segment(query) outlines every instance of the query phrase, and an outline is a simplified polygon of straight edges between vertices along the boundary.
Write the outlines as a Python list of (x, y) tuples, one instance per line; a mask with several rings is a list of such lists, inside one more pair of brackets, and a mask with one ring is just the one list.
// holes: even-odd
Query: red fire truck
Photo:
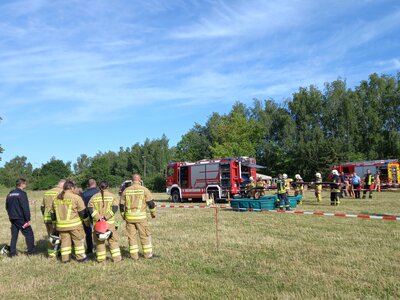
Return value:
[(212, 194), (216, 200), (227, 199), (229, 194), (232, 197), (241, 193), (241, 189), (248, 183), (250, 177), (256, 178), (256, 168), (262, 166), (257, 166), (255, 158), (243, 157), (236, 157), (232, 158), (225, 158), (217, 160), (203, 160), (195, 162), (178, 162), (172, 163), (167, 166), (166, 182), (167, 188), (167, 194), (171, 195), (173, 202), (183, 202), (189, 199), (202, 199), (203, 194)]
[(343, 172), (347, 175), (351, 175), (355, 171), (360, 177), (367, 173), (367, 170), (370, 169), (372, 174), (377, 174), (375, 173), (380, 172), (381, 183), (389, 186), (394, 185), (398, 185), (400, 181), (400, 167), (399, 160), (395, 159), (391, 159), (387, 160), (376, 160), (372, 161), (352, 162), (348, 162), (333, 166), (332, 169), (336, 169), (339, 173)]

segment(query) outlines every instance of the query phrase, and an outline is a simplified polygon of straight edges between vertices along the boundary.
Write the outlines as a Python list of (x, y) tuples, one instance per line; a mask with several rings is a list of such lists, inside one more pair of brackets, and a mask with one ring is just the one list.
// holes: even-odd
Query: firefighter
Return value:
[[(45, 192), (43, 198), (42, 204), (40, 208), (42, 213), (47, 232), (48, 236), (52, 235), (55, 230), (52, 220), (51, 215), (52, 206), (54, 200), (63, 189), (63, 186), (65, 182), (65, 179), (61, 179), (55, 187)], [(48, 250), (47, 248), (48, 257), (51, 258), (55, 257), (59, 251), (58, 246), (56, 247), (54, 242), (49, 238), (48, 245)]]
[(374, 177), (371, 173), (370, 168), (369, 170), (368, 168), (367, 173), (364, 178), (364, 184), (363, 193), (363, 197), (361, 198), (365, 199), (366, 197), (367, 189), (369, 192), (369, 199), (372, 199), (372, 195), (373, 189), (372, 189), (374, 182)]
[(82, 221), (87, 225), (89, 222), (89, 218), (82, 198), (74, 192), (75, 186), (74, 182), (68, 179), (64, 184), (62, 191), (53, 202), (51, 214), (53, 222), (55, 223), (56, 231), (58, 232), (61, 239), (61, 261), (65, 263), (69, 262), (71, 255), (73, 246), (77, 262), (85, 262), (87, 259), (84, 243), (85, 234)]
[(24, 235), (26, 241), (27, 249), (27, 254), (31, 255), (35, 252), (34, 239), (34, 234), (31, 225), (31, 217), (28, 198), (26, 193), (24, 190), (27, 185), (26, 179), (21, 178), (16, 181), (16, 189), (12, 190), (7, 196), (6, 201), (6, 208), (11, 225), (10, 257), (17, 256), (16, 247), (19, 231)]
[(121, 261), (121, 254), (119, 244), (119, 238), (115, 224), (115, 214), (118, 210), (119, 201), (115, 195), (108, 191), (109, 184), (105, 181), (102, 181), (99, 187), (101, 191), (93, 195), (88, 204), (88, 211), (93, 221), (93, 228), (96, 228), (96, 223), (102, 220), (107, 222), (109, 234), (110, 236), (106, 239), (99, 236), (99, 233), (94, 234), (94, 238), (96, 247), (96, 257), (98, 262), (106, 261), (106, 248), (105, 243), (108, 238), (112, 260), (115, 262)]
[(135, 260), (139, 259), (139, 248), (137, 238), (139, 236), (142, 246), (143, 254), (145, 258), (153, 258), (152, 248), (151, 233), (147, 219), (146, 210), (148, 207), (152, 218), (155, 218), (156, 206), (151, 193), (147, 188), (141, 185), (141, 178), (139, 174), (133, 174), (132, 179), (133, 184), (123, 191), (120, 203), (120, 210), (123, 218), (126, 222), (126, 227), (129, 243), (129, 250), (131, 258)]
[(263, 181), (261, 176), (260, 175), (257, 179), (256, 186), (256, 191), (260, 197), (265, 195), (265, 190), (264, 192), (265, 186), (265, 185)]
[(282, 210), (283, 210), (283, 206), (285, 202), (285, 207), (288, 212), (290, 210), (290, 206), (287, 193), (285, 182), (285, 180), (282, 174), (278, 174), (278, 179), (276, 183), (277, 185), (277, 191), (279, 203), (279, 209)]
[[(87, 209), (89, 201), (93, 195), (95, 195), (99, 191), (97, 188), (97, 183), (95, 179), (91, 178), (88, 181), (88, 189), (87, 189), (80, 195), (85, 203), (85, 206)], [(93, 240), (92, 227), (90, 223), (88, 224), (90, 225), (84, 227), (86, 243), (86, 254), (93, 253)]]
[(250, 199), (254, 199), (256, 190), (255, 191), (256, 183), (257, 182), (255, 182), (253, 177), (251, 175), (249, 178), (250, 181), (247, 186), (250, 193)]
[(375, 175), (374, 182), (375, 180), (375, 189), (377, 192), (381, 192), (381, 187), (380, 176), (380, 172), (378, 171)]
[(296, 174), (295, 177), (295, 196), (299, 196), (300, 194), (300, 200), (297, 202), (300, 204), (302, 204), (303, 191), (304, 187), (303, 182), (304, 182), (300, 174)]
[(340, 195), (340, 179), (339, 174), (337, 170), (332, 170), (332, 174), (333, 176), (331, 186), (331, 205), (334, 206), (338, 206), (340, 203), (340, 199), (339, 201)]
[(322, 198), (322, 178), (321, 173), (318, 172), (314, 175), (316, 176), (315, 187), (315, 196), (317, 200), (317, 202), (321, 202)]
[(284, 180), (285, 188), (287, 196), (291, 195), (290, 194), (290, 180), (288, 179), (288, 175), (284, 173), (282, 176), (283, 180)]

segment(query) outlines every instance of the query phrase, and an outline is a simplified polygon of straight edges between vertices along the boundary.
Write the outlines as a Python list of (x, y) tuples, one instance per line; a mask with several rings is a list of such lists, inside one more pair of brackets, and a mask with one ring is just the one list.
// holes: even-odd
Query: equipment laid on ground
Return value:
[(1, 255), (8, 256), (10, 252), (10, 247), (9, 245), (5, 245), (1, 248), (0, 253)]
[(49, 243), (54, 246), (56, 246), (61, 244), (61, 240), (59, 236), (55, 234), (50, 234), (49, 239)]
[(177, 162), (169, 164), (167, 167), (166, 179), (167, 183), (167, 194), (171, 195), (173, 202), (183, 202), (189, 199), (202, 199), (203, 194), (213, 195), (215, 200), (225, 200), (236, 195), (241, 195), (250, 179), (250, 177), (256, 178), (256, 168), (264, 168), (261, 166), (257, 166), (255, 158), (243, 157), (235, 157), (233, 158), (224, 158), (217, 160), (203, 160), (195, 162)]
[[(271, 196), (263, 196), (258, 199), (240, 198), (242, 199), (232, 199), (230, 203), (232, 210), (237, 211), (265, 210), (273, 210), (279, 208), (279, 204), (278, 199), (276, 194)], [(288, 197), (290, 205), (290, 208), (296, 208), (298, 203), (302, 198), (301, 194), (297, 196), (290, 196)]]
[(400, 163), (398, 159), (390, 159), (388, 160), (377, 160), (369, 161), (351, 162), (347, 162), (332, 166), (332, 170), (336, 169), (339, 173), (344, 172), (345, 176), (350, 176), (355, 172), (361, 177), (366, 174), (368, 169), (370, 169), (373, 175), (378, 172), (380, 172), (380, 179), (382, 186), (387, 186), (398, 185), (400, 182)]

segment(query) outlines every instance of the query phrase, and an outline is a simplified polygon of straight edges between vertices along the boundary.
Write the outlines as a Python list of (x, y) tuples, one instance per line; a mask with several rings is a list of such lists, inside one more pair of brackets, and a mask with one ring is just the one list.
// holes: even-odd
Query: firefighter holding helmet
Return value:
[(121, 261), (121, 253), (119, 245), (119, 238), (115, 224), (115, 214), (118, 210), (118, 200), (115, 195), (108, 191), (109, 185), (106, 181), (102, 181), (99, 187), (101, 191), (93, 195), (88, 204), (88, 211), (93, 221), (94, 234), (94, 238), (96, 246), (96, 257), (98, 262), (102, 262), (106, 260), (106, 241), (108, 240), (110, 247), (111, 256), (113, 261), (117, 262)]
[(340, 203), (339, 196), (340, 198), (340, 179), (339, 174), (337, 170), (332, 170), (332, 174), (333, 176), (331, 184), (331, 205), (334, 206), (338, 206)]
[(123, 218), (126, 222), (126, 230), (129, 242), (129, 250), (131, 258), (135, 260), (139, 259), (139, 248), (137, 238), (139, 236), (142, 246), (143, 254), (145, 258), (152, 258), (153, 256), (151, 234), (147, 218), (146, 211), (148, 207), (152, 218), (155, 218), (156, 206), (151, 193), (147, 188), (141, 185), (141, 178), (139, 174), (133, 174), (132, 179), (132, 185), (128, 187), (123, 191), (120, 203), (120, 210)]
[(61, 261), (64, 263), (69, 262), (71, 255), (73, 246), (76, 258), (78, 262), (82, 262), (86, 261), (87, 257), (85, 253), (84, 241), (85, 235), (82, 222), (88, 223), (89, 221), (85, 205), (81, 197), (74, 192), (75, 185), (73, 181), (67, 180), (63, 186), (63, 190), (53, 202), (51, 214), (57, 232), (58, 232), (61, 239)]
[(53, 233), (55, 229), (52, 222), (51, 213), (53, 202), (61, 192), (63, 190), (63, 186), (65, 182), (65, 179), (61, 179), (55, 187), (45, 192), (43, 198), (42, 204), (40, 208), (42, 213), (47, 232), (49, 239), (48, 248), (47, 253), (48, 251), (48, 257), (51, 258), (55, 257), (59, 251), (59, 239), (57, 239), (57, 236), (54, 236)]
[(317, 200), (317, 202), (321, 202), (322, 198), (322, 177), (321, 173), (318, 172), (314, 175), (316, 176), (315, 187), (315, 196)]

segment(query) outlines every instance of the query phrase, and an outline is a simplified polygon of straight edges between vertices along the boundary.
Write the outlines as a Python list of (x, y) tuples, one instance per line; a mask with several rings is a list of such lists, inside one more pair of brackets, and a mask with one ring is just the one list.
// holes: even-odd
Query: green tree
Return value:
[(35, 168), (34, 182), (33, 187), (36, 190), (45, 190), (50, 188), (57, 184), (58, 181), (63, 178), (65, 179), (71, 177), (72, 173), (71, 168), (71, 163), (69, 162), (65, 163), (61, 160), (52, 157), (47, 163), (43, 164), (41, 168), (37, 172)]
[(18, 178), (22, 177), (30, 181), (32, 177), (32, 173), (33, 169), (31, 163), (27, 162), (27, 157), (23, 156), (16, 156), (16, 157), (5, 163), (4, 167), (0, 169), (0, 184), (1, 184), (7, 187), (11, 187), (15, 186), (15, 182)]

